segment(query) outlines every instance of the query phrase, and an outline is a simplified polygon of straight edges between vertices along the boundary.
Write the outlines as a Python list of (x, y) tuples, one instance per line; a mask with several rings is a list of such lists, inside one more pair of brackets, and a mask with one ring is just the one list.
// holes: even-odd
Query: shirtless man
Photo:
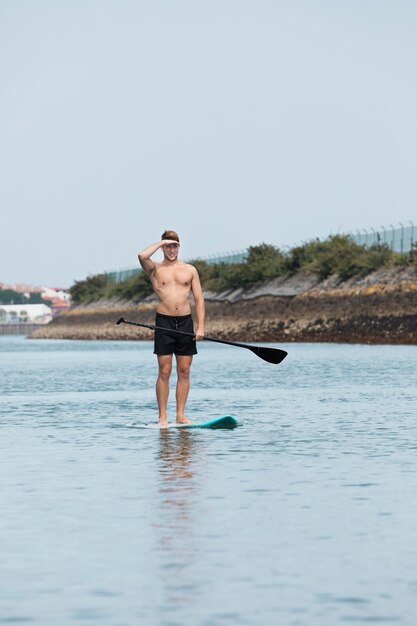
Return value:
[[(205, 310), (203, 294), (198, 273), (195, 267), (178, 259), (180, 243), (177, 233), (171, 230), (167, 230), (162, 234), (161, 241), (151, 245), (138, 254), (139, 261), (143, 269), (148, 273), (155, 293), (159, 299), (155, 322), (156, 326), (193, 333), (194, 337), (155, 330), (154, 351), (158, 360), (158, 376), (156, 384), (156, 394), (159, 412), (159, 426), (167, 427), (167, 404), (169, 392), (169, 383), (172, 367), (172, 354), (176, 356), (177, 375), (176, 398), (176, 423), (190, 423), (184, 413), (190, 385), (190, 371), (193, 355), (197, 353), (195, 340), (204, 339), (204, 322)], [(194, 297), (197, 326), (194, 333), (189, 296), (191, 292)], [(164, 257), (163, 262), (155, 262), (151, 258), (158, 249), (162, 249)]]

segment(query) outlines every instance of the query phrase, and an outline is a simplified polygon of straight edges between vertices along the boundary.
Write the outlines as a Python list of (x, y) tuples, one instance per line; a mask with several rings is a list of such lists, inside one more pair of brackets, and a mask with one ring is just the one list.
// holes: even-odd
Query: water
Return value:
[(248, 351), (203, 343), (194, 362), (188, 416), (197, 421), (223, 414), (234, 414), (243, 425), (234, 431), (160, 431), (129, 428), (128, 423), (155, 419), (154, 384), (156, 366), (150, 343), (30, 341), (20, 337), (0, 337), (0, 476), (2, 511), (0, 517), (0, 624), (133, 626), (326, 625), (353, 623), (398, 623), (413, 626), (417, 618), (417, 467), (416, 390), (417, 347), (401, 346), (288, 345), (289, 357), (279, 366), (267, 364)]

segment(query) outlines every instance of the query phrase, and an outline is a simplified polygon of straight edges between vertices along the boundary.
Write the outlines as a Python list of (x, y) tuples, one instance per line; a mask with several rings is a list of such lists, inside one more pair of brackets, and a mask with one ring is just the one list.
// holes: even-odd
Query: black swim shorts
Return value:
[[(156, 313), (155, 325), (168, 330), (155, 330), (154, 343), (154, 354), (161, 355), (168, 355), (173, 354), (182, 356), (183, 355), (191, 356), (197, 354), (196, 342), (194, 338), (194, 333), (193, 320), (191, 314), (177, 317)], [(185, 335), (169, 332), (171, 330), (175, 330), (190, 333), (192, 336)]]

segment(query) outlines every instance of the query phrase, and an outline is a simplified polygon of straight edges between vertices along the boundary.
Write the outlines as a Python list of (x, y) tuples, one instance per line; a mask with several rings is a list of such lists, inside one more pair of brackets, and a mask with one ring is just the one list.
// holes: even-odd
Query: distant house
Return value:
[(66, 290), (47, 287), (42, 287), (42, 299), (47, 300), (59, 299), (70, 302), (71, 298), (70, 293)]
[(16, 304), (12, 305), (0, 305), (0, 324), (25, 323), (34, 323), (45, 324), (52, 320), (52, 308), (44, 304)]
[(59, 298), (54, 298), (50, 300), (50, 304), (52, 311), (52, 313), (54, 317), (68, 310), (71, 306), (70, 301)]

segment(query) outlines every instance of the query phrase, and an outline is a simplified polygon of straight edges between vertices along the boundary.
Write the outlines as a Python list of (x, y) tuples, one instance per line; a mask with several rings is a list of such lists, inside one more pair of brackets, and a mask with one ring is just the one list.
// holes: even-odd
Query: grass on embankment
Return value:
[[(317, 239), (292, 248), (285, 252), (270, 244), (262, 244), (248, 248), (246, 259), (242, 263), (224, 264), (209, 264), (202, 260), (191, 261), (198, 269), (204, 290), (216, 293), (234, 289), (254, 287), (274, 278), (294, 274), (301, 270), (307, 274), (314, 274), (321, 280), (336, 274), (341, 281), (357, 276), (364, 276), (382, 267), (417, 265), (417, 249), (408, 254), (401, 254), (394, 252), (385, 244), (376, 244), (368, 248), (354, 242), (348, 235), (334, 235), (322, 241)], [(149, 278), (145, 272), (139, 272), (135, 275), (117, 284), (108, 274), (93, 275), (75, 283), (70, 289), (73, 304), (86, 304), (103, 300), (120, 300), (138, 302), (153, 293)]]

